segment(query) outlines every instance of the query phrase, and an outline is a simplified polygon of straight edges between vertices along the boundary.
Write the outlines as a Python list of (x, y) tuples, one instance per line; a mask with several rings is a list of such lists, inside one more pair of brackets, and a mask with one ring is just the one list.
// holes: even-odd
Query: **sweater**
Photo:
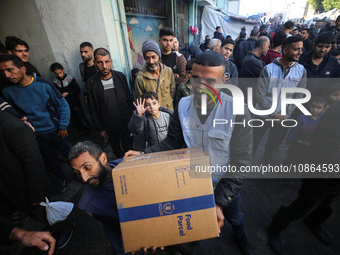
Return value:
[(5, 100), (15, 108), (19, 112), (24, 112), (27, 117), (31, 120), (37, 134), (45, 134), (50, 133), (58, 129), (62, 130), (66, 130), (70, 120), (70, 109), (68, 104), (60, 93), (51, 82), (39, 77), (35, 77), (32, 83), (24, 87), (14, 84), (11, 85), (3, 89), (3, 93)]
[(297, 119), (297, 125), (289, 130), (289, 132), (285, 140), (289, 143), (293, 141), (297, 141), (299, 139), (309, 142), (312, 140), (312, 136), (320, 119), (320, 117), (315, 120), (311, 116), (307, 116), (303, 114), (301, 114)]

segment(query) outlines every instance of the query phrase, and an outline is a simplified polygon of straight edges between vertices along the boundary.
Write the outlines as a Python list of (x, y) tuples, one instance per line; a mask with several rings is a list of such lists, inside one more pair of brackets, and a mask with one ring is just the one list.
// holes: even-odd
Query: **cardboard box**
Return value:
[(142, 247), (149, 247), (153, 246), (160, 247), (206, 239), (219, 236), (211, 176), (209, 172), (204, 178), (195, 178), (195, 166), (209, 166), (209, 157), (197, 148), (177, 150), (146, 154), (124, 159), (112, 172), (125, 252), (139, 251)]

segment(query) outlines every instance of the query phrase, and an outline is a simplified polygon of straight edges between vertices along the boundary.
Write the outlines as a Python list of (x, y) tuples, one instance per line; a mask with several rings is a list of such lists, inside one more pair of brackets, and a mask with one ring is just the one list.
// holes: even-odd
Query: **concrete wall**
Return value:
[(130, 74), (131, 64), (126, 28), (122, 23), (126, 22), (125, 19), (125, 13), (121, 14), (119, 4), (123, 4), (123, 0), (67, 0), (63, 1), (47, 0), (1, 0), (0, 17), (0, 39), (4, 42), (6, 35), (13, 35), (23, 39), (30, 45), (30, 62), (35, 65), (45, 78), (50, 79), (54, 76), (48, 70), (50, 65), (54, 62), (60, 62), (64, 67), (66, 72), (75, 77), (80, 84), (81, 80), (78, 66), (82, 60), (79, 51), (79, 44), (87, 40), (93, 44), (94, 48), (103, 47), (109, 49), (114, 62), (114, 66), (115, 70), (121, 71), (128, 75)]
[(48, 69), (50, 64), (54, 61), (54, 57), (47, 33), (46, 34), (42, 20), (44, 13), (40, 13), (34, 0), (1, 0), (0, 7), (0, 39), (4, 44), (6, 36), (15, 36), (20, 38), (28, 43), (30, 47), (29, 54), (30, 52), (30, 57), (29, 61), (36, 66), (40, 73), (45, 77), (49, 78), (49, 73)]
[(78, 67), (80, 62), (82, 62), (79, 51), (79, 45), (84, 41), (92, 42), (94, 48), (101, 47), (109, 49), (109, 44), (102, 12), (101, 4), (100, 0), (79, 0), (65, 1), (43, 0), (35, 0), (38, 9), (50, 44), (53, 51), (54, 59), (48, 62), (51, 64), (54, 60), (61, 63), (64, 67), (67, 73), (75, 77), (79, 82), (81, 81)]

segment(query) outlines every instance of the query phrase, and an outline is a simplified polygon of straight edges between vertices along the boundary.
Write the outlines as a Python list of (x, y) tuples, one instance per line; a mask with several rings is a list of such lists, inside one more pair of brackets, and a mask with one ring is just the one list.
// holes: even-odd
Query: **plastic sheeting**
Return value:
[(242, 20), (238, 20), (232, 19), (227, 15), (221, 11), (215, 10), (207, 6), (203, 10), (201, 21), (201, 27), (202, 25), (200, 36), (200, 41), (204, 41), (206, 35), (209, 35), (211, 39), (212, 39), (217, 26), (221, 26), (222, 34), (231, 35), (234, 40), (237, 38), (241, 30), (241, 27), (245, 26), (248, 36), (253, 28), (254, 24), (249, 24)]

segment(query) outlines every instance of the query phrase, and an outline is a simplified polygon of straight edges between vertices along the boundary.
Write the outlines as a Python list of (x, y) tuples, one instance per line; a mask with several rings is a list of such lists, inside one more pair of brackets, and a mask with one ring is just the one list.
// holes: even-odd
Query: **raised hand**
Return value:
[(142, 98), (138, 99), (136, 99), (137, 104), (136, 105), (133, 101), (134, 106), (136, 107), (136, 111), (138, 116), (142, 116), (146, 111), (149, 107), (148, 105), (146, 108), (144, 107), (145, 103), (145, 99), (142, 100)]

